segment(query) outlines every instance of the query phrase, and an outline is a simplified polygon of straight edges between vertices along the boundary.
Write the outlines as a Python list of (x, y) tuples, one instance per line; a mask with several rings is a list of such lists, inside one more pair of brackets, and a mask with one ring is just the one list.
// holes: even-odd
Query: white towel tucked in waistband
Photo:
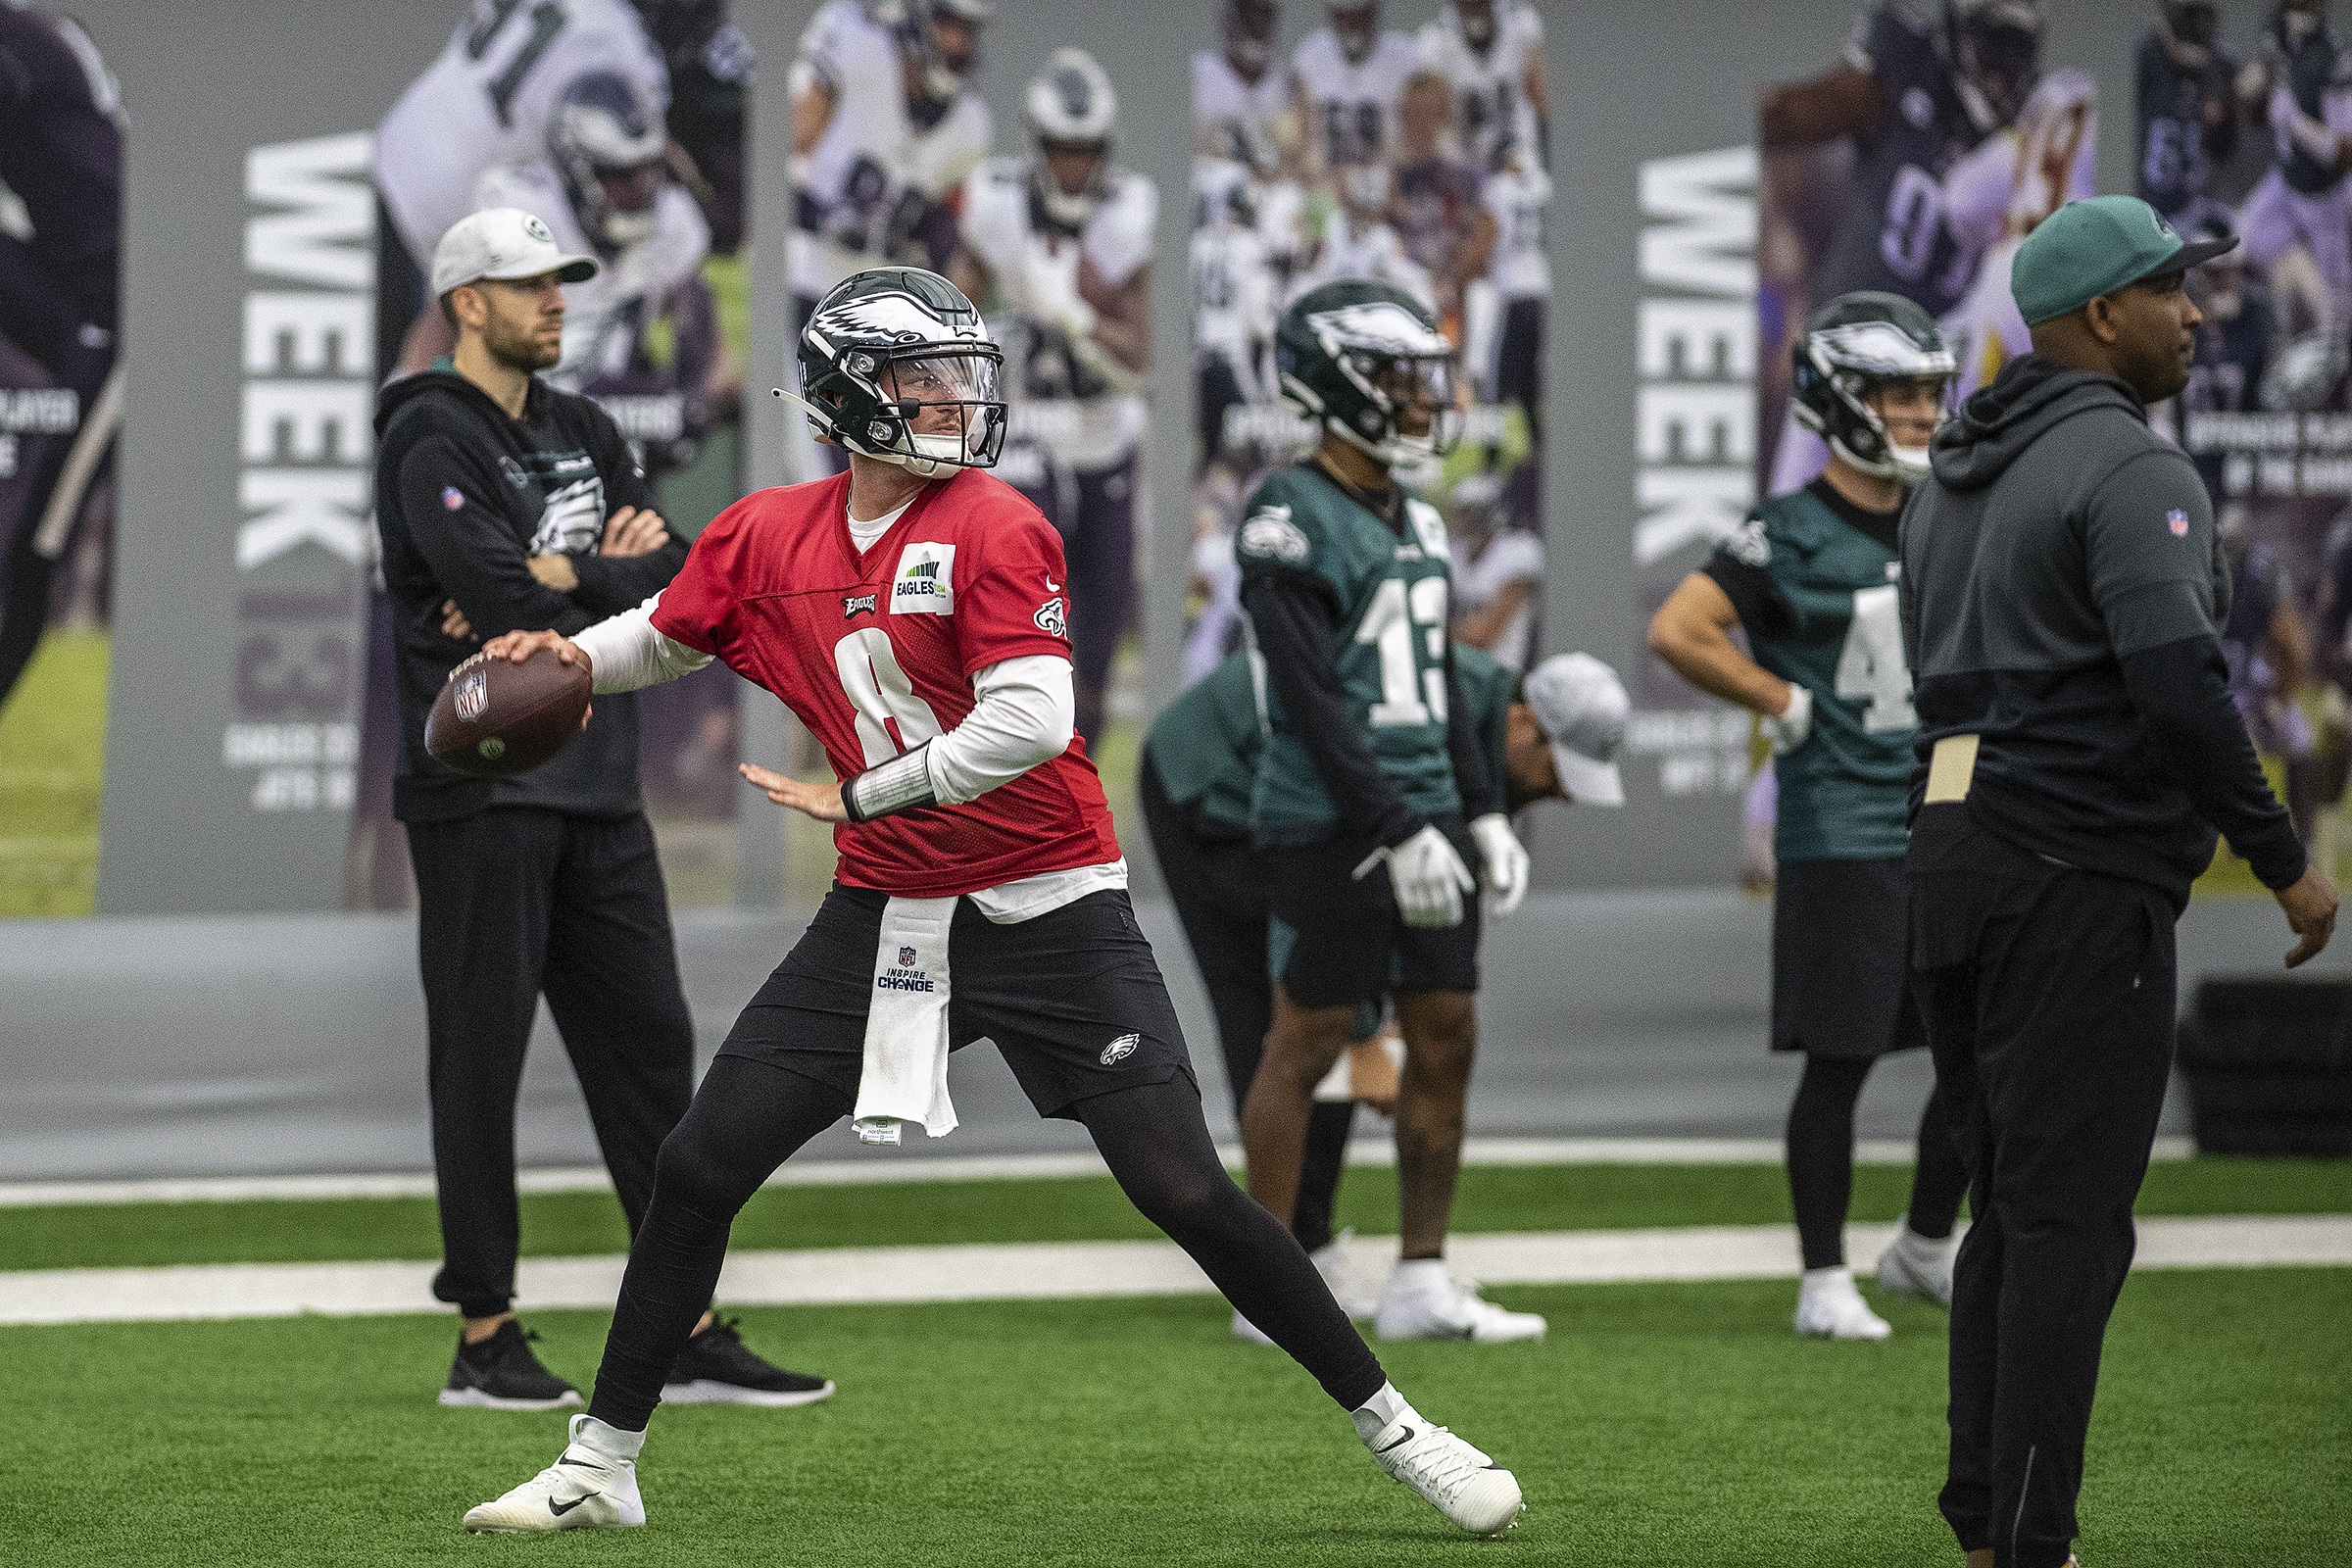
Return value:
[(901, 1122), (919, 1122), (931, 1138), (944, 1137), (958, 1124), (948, 1091), (950, 973), (949, 937), (956, 898), (914, 899), (892, 897), (882, 918), (854, 1126), (860, 1141), (885, 1146), (899, 1143)]

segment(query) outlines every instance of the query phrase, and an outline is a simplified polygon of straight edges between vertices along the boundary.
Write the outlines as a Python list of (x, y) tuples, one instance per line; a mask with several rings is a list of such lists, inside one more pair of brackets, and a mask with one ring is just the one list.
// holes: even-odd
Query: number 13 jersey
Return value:
[[(1332, 660), (1348, 710), (1360, 727), (1376, 762), (1410, 809), (1431, 815), (1463, 809), (1447, 743), (1447, 691), (1445, 666), (1450, 593), (1447, 537), (1436, 508), (1404, 496), (1406, 525), (1399, 534), (1312, 466), (1302, 465), (1275, 472), (1251, 494), (1235, 541), (1243, 577), (1285, 573), (1307, 576), (1335, 609), (1338, 637)], [(1267, 740), (1260, 757), (1252, 803), (1252, 829), (1262, 842), (1308, 842), (1357, 824), (1344, 824), (1303, 741), (1269, 685), (1266, 695)]]
[[(927, 486), (872, 547), (859, 554), (846, 529), (849, 475), (754, 493), (719, 515), (701, 535), (652, 616), (660, 633), (716, 659), (780, 698), (819, 740), (837, 776), (844, 779), (956, 728), (976, 706), (970, 677), (985, 666), (1025, 655), (1068, 656), (1063, 556), (1057, 533), (1020, 494), (983, 471), (966, 470)], [(1100, 781), (1078, 739), (1065, 752), (967, 804), (926, 808), (834, 829), (840, 882), (914, 898), (972, 893), (1040, 874), (1109, 863), (1121, 855)]]
[(1904, 854), (1916, 727), (1911, 679), (1901, 645), (1895, 513), (1868, 514), (1844, 501), (1823, 479), (1763, 503), (1702, 568), (1732, 598), (1757, 664), (1812, 693), (1809, 738), (1774, 760), (1778, 786), (1777, 857), (1784, 859), (1882, 858)]

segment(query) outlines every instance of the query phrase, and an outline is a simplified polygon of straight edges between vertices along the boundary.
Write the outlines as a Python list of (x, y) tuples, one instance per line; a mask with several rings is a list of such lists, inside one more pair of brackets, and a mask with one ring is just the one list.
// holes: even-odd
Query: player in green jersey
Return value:
[(1360, 1004), (1393, 995), (1407, 1053), (1397, 1104), (1402, 1256), (1374, 1318), (1382, 1337), (1537, 1339), (1544, 1320), (1492, 1305), (1446, 1273), (1443, 1256), (1474, 1050), (1478, 906), (1470, 862), (1481, 865), (1494, 912), (1506, 913), (1526, 892), (1528, 867), (1460, 700), (1447, 630), (1450, 594), (1446, 536), (1439, 514), (1394, 480), (1395, 466), (1450, 444), (1453, 349), (1419, 303), (1389, 285), (1348, 281), (1313, 288), (1284, 312), (1275, 338), (1283, 392), (1321, 425), (1321, 442), (1305, 462), (1273, 474), (1248, 499), (1236, 539), (1244, 607), (1266, 663), (1266, 737), (1253, 787), (1251, 824), (1275, 917), (1296, 934), (1276, 981), (1273, 1021), (1242, 1119), (1250, 1194), (1279, 1218), (1293, 1214), (1313, 1090), (1348, 1047)]
[[(1925, 475), (1928, 441), (1943, 413), (1955, 364), (1927, 313), (1897, 296), (1866, 292), (1840, 296), (1814, 314), (1794, 350), (1796, 418), (1827, 438), (1832, 452), (1823, 474), (1804, 488), (1767, 500), (1662, 606), (1649, 627), (1649, 646), (1695, 686), (1757, 712), (1772, 746), (1778, 785), (1772, 1048), (1806, 1055), (1787, 1126), (1787, 1156), (1805, 1272), (1794, 1322), (1799, 1333), (1842, 1339), (1883, 1339), (1890, 1329), (1863, 1300), (1843, 1260), (1842, 1235), (1850, 1196), (1854, 1103), (1877, 1056), (1926, 1044), (1907, 982), (1908, 921), (1904, 859), (1916, 719), (1898, 625), (1896, 525), (1908, 482)], [(1907, 1223), (1879, 1264), (1880, 1287), (1950, 1301), (1954, 1222), (1965, 1180), (1939, 1093), (1923, 1111)], [(1728, 638), (1735, 624), (1745, 631), (1752, 659)]]
[[(1247, 1101), (1272, 1015), (1269, 894), (1250, 831), (1250, 803), (1262, 742), (1259, 691), (1263, 668), (1259, 655), (1238, 652), (1161, 710), (1146, 737), (1138, 789), (1156, 858), (1215, 1014), (1219, 1040), (1237, 1110)], [(1614, 760), (1630, 704), (1614, 671), (1584, 653), (1554, 656), (1524, 676), (1470, 646), (1455, 646), (1455, 674), (1491, 777), (1501, 780), (1508, 812), (1546, 799), (1617, 806), (1623, 799)], [(1359, 1320), (1373, 1317), (1378, 1299), (1351, 1272), (1334, 1235), (1334, 1209), (1355, 1101), (1316, 1102), (1309, 1122), (1291, 1227), (1342, 1305)], [(1393, 1109), (1396, 1074), (1375, 1041), (1381, 1010), (1368, 1003), (1356, 1019), (1348, 1081), (1355, 1098)], [(1364, 1079), (1373, 1070), (1386, 1074), (1386, 1084), (1367, 1094)], [(1237, 1312), (1236, 1333), (1259, 1337)]]

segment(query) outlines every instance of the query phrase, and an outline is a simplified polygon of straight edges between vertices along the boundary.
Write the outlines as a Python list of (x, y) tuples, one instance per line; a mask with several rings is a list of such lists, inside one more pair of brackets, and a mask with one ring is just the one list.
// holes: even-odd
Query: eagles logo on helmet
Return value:
[(832, 289), (813, 311), (797, 346), (803, 389), (797, 394), (775, 387), (772, 395), (803, 407), (818, 436), (857, 454), (897, 465), (925, 479), (956, 467), (994, 467), (1004, 439), (1006, 408), (998, 391), (1004, 354), (968, 298), (945, 277), (917, 268), (881, 268), (858, 272)]
[[(1106, 74), (1090, 54), (1072, 47), (1054, 51), (1044, 71), (1029, 83), (1024, 100), (1025, 118), (1039, 155), (1033, 162), (1033, 193), (1046, 225), (1074, 236), (1091, 218), (1107, 190), (1117, 99)], [(1091, 158), (1082, 174), (1076, 170), (1055, 168)]]
[(1937, 382), (1939, 399), (1947, 396), (1958, 366), (1933, 318), (1915, 303), (1888, 293), (1858, 291), (1835, 298), (1808, 318), (1803, 334), (1792, 347), (1794, 416), (1801, 425), (1823, 435), (1841, 458), (1867, 474), (1915, 482), (1928, 476), (1928, 451), (1894, 446), (1880, 416), (1866, 402), (1872, 384), (1886, 380), (1932, 380)]
[(666, 133), (662, 117), (643, 103), (634, 85), (613, 72), (584, 74), (566, 88), (550, 119), (547, 149), (582, 229), (600, 252), (610, 256), (651, 237), (656, 227)]
[[(1392, 466), (1448, 452), (1458, 434), (1459, 416), (1453, 398), (1454, 350), (1426, 309), (1405, 292), (1387, 283), (1343, 281), (1319, 285), (1291, 305), (1282, 316), (1276, 333), (1276, 363), (1284, 395), (1304, 413), (1383, 464)], [(1409, 434), (1401, 426), (1408, 407), (1428, 413), (1428, 430)]]

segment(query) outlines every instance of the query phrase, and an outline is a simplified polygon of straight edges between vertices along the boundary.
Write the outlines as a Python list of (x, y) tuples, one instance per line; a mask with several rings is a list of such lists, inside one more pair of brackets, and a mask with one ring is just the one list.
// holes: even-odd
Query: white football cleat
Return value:
[(1877, 1273), (1879, 1289), (1889, 1294), (1915, 1297), (1951, 1309), (1956, 1240), (1951, 1238), (1939, 1240), (1918, 1236), (1905, 1225), (1878, 1260)]
[(1308, 1254), (1337, 1302), (1351, 1320), (1361, 1322), (1372, 1320), (1378, 1308), (1380, 1298), (1349, 1263), (1345, 1248), (1354, 1235), (1352, 1229), (1343, 1231), (1331, 1241)]
[(634, 1459), (604, 1451), (592, 1440), (606, 1434), (642, 1440), (642, 1434), (617, 1434), (600, 1424), (584, 1439), (581, 1427), (592, 1419), (584, 1414), (572, 1416), (568, 1427), (571, 1441), (556, 1463), (495, 1500), (473, 1507), (464, 1517), (464, 1528), (470, 1533), (516, 1533), (643, 1526), (647, 1520), (636, 1480)]
[(1382, 1340), (1449, 1339), (1488, 1343), (1543, 1341), (1547, 1320), (1537, 1314), (1513, 1311), (1483, 1299), (1475, 1283), (1441, 1274), (1434, 1279), (1399, 1285), (1400, 1275), (1393, 1276), (1374, 1313), (1375, 1332)]
[(1521, 1490), (1512, 1473), (1495, 1466), (1492, 1458), (1443, 1426), (1431, 1425), (1409, 1407), (1366, 1444), (1377, 1463), (1394, 1481), (1409, 1486), (1462, 1530), (1484, 1537), (1498, 1536), (1512, 1527), (1525, 1509)]
[(1805, 1271), (1794, 1317), (1795, 1332), (1801, 1336), (1844, 1340), (1884, 1340), (1891, 1334), (1891, 1327), (1867, 1305), (1854, 1284), (1850, 1270), (1841, 1266)]

